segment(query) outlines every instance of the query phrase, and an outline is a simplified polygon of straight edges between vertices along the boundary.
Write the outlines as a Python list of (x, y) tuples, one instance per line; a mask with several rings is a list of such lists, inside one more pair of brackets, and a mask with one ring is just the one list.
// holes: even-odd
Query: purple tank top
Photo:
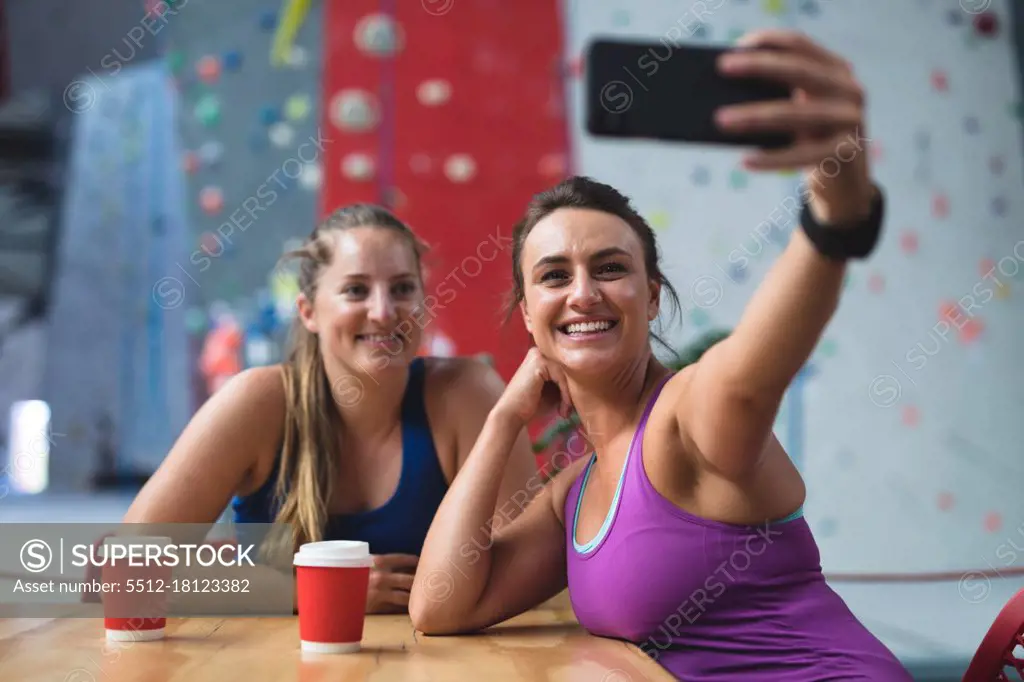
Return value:
[(825, 680), (870, 680), (874, 682), (911, 682), (911, 676), (888, 649), (862, 625), (824, 579), (816, 543), (803, 517), (755, 526), (743, 526), (702, 519), (679, 508), (654, 489), (643, 467), (642, 443), (647, 420), (664, 382), (651, 395), (633, 438), (614, 499), (600, 532), (578, 544), (575, 532), (578, 504), (594, 462), (593, 457), (570, 488), (565, 503), (568, 588), (573, 609), (582, 627), (594, 635), (631, 641), (679, 680), (698, 682), (750, 679), (777, 682), (821, 682)]

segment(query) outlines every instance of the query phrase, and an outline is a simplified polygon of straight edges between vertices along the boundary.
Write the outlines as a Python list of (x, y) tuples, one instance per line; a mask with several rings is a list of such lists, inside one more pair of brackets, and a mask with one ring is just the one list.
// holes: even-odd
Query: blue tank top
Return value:
[[(440, 466), (427, 416), (424, 398), (425, 365), (423, 357), (416, 357), (410, 366), (410, 374), (401, 408), (402, 452), (402, 466), (397, 490), (383, 506), (363, 512), (331, 515), (324, 530), (324, 540), (350, 540), (367, 542), (372, 554), (404, 553), (419, 556), (430, 524), (448, 488), (448, 483)], [(273, 523), (280, 504), (273, 494), (281, 459), (279, 455), (271, 474), (261, 488), (248, 496), (236, 496), (231, 503), (235, 523)]]

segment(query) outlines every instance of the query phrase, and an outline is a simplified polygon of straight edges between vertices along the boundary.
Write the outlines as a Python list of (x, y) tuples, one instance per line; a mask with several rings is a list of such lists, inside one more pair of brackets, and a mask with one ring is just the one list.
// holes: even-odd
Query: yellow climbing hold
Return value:
[(670, 220), (669, 214), (661, 210), (650, 214), (649, 222), (652, 228), (656, 231), (663, 230), (669, 226)]

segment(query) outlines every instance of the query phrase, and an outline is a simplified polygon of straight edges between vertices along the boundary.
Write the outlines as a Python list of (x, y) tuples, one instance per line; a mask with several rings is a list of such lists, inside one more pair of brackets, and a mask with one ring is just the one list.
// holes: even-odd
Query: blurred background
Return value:
[[(502, 327), (498, 310), (510, 283), (507, 238), (531, 195), (571, 173), (589, 174), (626, 192), (658, 232), (667, 273), (683, 297), (683, 315), (667, 321), (662, 334), (684, 355), (728, 331), (796, 224), (788, 208), (799, 194), (797, 175), (745, 173), (732, 150), (590, 138), (582, 121), (583, 51), (598, 35), (723, 44), (757, 27), (800, 28), (852, 62), (870, 97), (866, 130), (876, 175), (890, 197), (886, 230), (874, 258), (851, 267), (841, 308), (783, 404), (775, 431), (808, 482), (806, 515), (819, 543), (827, 575), (864, 621), (923, 678), (943, 679), (965, 661), (999, 608), (1022, 583), (1024, 540), (1024, 376), (1020, 365), (1024, 327), (1024, 228), (1021, 79), (1024, 7), (1008, 0), (682, 0), (335, 0), (270, 2), (105, 0), (104, 4), (35, 0), (0, 0), (0, 521), (117, 520), (195, 411), (224, 380), (245, 368), (280, 361), (296, 293), (294, 274), (277, 262), (327, 212), (348, 202), (369, 201), (390, 207), (432, 245), (428, 289), (445, 303), (426, 330), (425, 355), (486, 355), (507, 380), (524, 355), (528, 340), (518, 320)], [(571, 432), (547, 421), (531, 427), (540, 464), (564, 446)]]

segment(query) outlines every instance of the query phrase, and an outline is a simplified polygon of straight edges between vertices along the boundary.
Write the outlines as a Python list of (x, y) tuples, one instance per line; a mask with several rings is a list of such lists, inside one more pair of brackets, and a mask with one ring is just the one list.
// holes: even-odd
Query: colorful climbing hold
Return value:
[(953, 508), (955, 500), (953, 494), (948, 491), (943, 491), (938, 494), (937, 503), (939, 510), (944, 511), (949, 511)]
[(311, 110), (310, 98), (305, 95), (293, 95), (286, 100), (284, 108), (286, 119), (297, 122), (304, 120), (309, 114)]
[(747, 268), (736, 263), (731, 263), (729, 270), (729, 276), (732, 281), (738, 283), (743, 283), (747, 278), (748, 272)]
[(185, 151), (182, 156), (182, 163), (184, 171), (189, 174), (193, 174), (198, 171), (200, 164), (200, 160), (197, 154), (191, 151)]
[(918, 238), (915, 232), (909, 230), (904, 232), (900, 239), (901, 249), (908, 254), (913, 254), (917, 252), (918, 248)]
[(433, 166), (433, 163), (429, 155), (422, 153), (415, 153), (410, 158), (409, 165), (412, 172), (417, 175), (424, 175), (430, 172)]
[(1007, 203), (1005, 198), (1001, 197), (997, 197), (992, 200), (992, 211), (997, 217), (1001, 217), (1005, 215), (1007, 211)]
[(699, 328), (707, 325), (710, 321), (709, 316), (705, 310), (699, 307), (695, 307), (690, 313), (690, 320), (693, 325)]
[(787, 8), (785, 0), (763, 0), (763, 11), (768, 14), (777, 16), (785, 14)]
[(211, 256), (217, 257), (221, 255), (224, 249), (224, 246), (216, 234), (209, 232), (205, 232), (200, 238), (200, 248), (207, 254)]
[(817, 524), (817, 528), (814, 534), (818, 537), (824, 538), (829, 537), (835, 534), (837, 529), (837, 523), (835, 519), (831, 517), (823, 517)]
[(467, 154), (453, 154), (445, 161), (444, 171), (447, 178), (453, 182), (462, 184), (469, 181), (476, 175), (476, 164), (473, 158)]
[(334, 126), (341, 130), (348, 132), (365, 132), (376, 126), (379, 120), (379, 109), (373, 96), (369, 91), (353, 89), (346, 89), (338, 92), (331, 99), (329, 106), (329, 117)]
[(259, 25), (262, 30), (269, 32), (275, 30), (277, 23), (277, 12), (273, 10), (266, 10), (259, 15)]
[(269, 140), (275, 147), (282, 148), (288, 147), (292, 145), (295, 135), (295, 131), (293, 127), (287, 123), (283, 122), (279, 122), (271, 125), (268, 135)]
[(745, 172), (735, 168), (730, 174), (730, 186), (735, 189), (745, 189), (749, 183), (749, 175)]
[(425, 106), (439, 106), (449, 101), (452, 89), (450, 82), (444, 79), (432, 79), (421, 82), (418, 86), (416, 92), (418, 101)]
[(185, 326), (187, 331), (192, 334), (201, 334), (206, 331), (208, 324), (206, 313), (202, 310), (198, 308), (190, 308), (185, 311)]
[(205, 56), (197, 62), (196, 72), (200, 80), (208, 84), (212, 84), (218, 80), (221, 72), (221, 66), (218, 58), (213, 56)]
[(874, 273), (869, 277), (868, 284), (868, 289), (873, 293), (880, 293), (884, 291), (885, 285), (885, 279), (880, 273)]
[(1002, 516), (999, 512), (991, 511), (986, 514), (984, 518), (984, 528), (989, 532), (997, 532), (1002, 528), (1003, 522)]
[(834, 357), (837, 352), (837, 344), (834, 340), (826, 338), (821, 340), (818, 345), (818, 351), (822, 356), (827, 358)]
[(648, 219), (648, 221), (654, 231), (660, 231), (666, 229), (670, 223), (670, 217), (668, 213), (664, 211), (654, 211)]
[(968, 134), (977, 134), (980, 130), (980, 124), (977, 118), (973, 116), (970, 116), (964, 119), (964, 125), (965, 129)]
[(375, 164), (372, 158), (368, 154), (360, 153), (352, 153), (345, 156), (342, 160), (342, 174), (347, 179), (355, 181), (366, 181), (372, 178), (375, 172)]
[(949, 88), (949, 81), (948, 76), (944, 71), (936, 69), (932, 72), (931, 79), (932, 88), (940, 92), (946, 92)]
[(934, 216), (938, 218), (944, 218), (948, 216), (949, 212), (949, 199), (945, 194), (939, 193), (934, 196), (932, 202), (932, 211)]
[(692, 180), (695, 185), (700, 186), (706, 186), (710, 181), (710, 172), (705, 166), (699, 166), (692, 172)]
[(543, 155), (538, 162), (538, 173), (544, 177), (554, 179), (561, 178), (567, 173), (567, 162), (565, 154), (561, 153), (551, 153)]
[(281, 119), (280, 113), (276, 107), (272, 105), (263, 105), (260, 110), (260, 120), (263, 125), (270, 126), (280, 121)]
[(176, 50), (172, 50), (167, 53), (166, 60), (168, 68), (173, 75), (178, 76), (184, 67), (185, 59), (183, 52)]
[(981, 335), (984, 329), (984, 323), (978, 318), (972, 317), (965, 322), (959, 328), (959, 338), (962, 344), (967, 345), (977, 340)]
[(625, 27), (630, 25), (630, 16), (627, 10), (622, 9), (618, 9), (612, 13), (612, 25), (616, 27)]
[(746, 33), (743, 29), (737, 28), (733, 28), (728, 31), (727, 37), (727, 42), (734, 43)]
[(909, 405), (904, 407), (902, 414), (902, 421), (905, 426), (910, 427), (916, 427), (920, 420), (920, 412), (915, 406)]
[(240, 70), (243, 62), (242, 53), (237, 50), (228, 50), (223, 57), (223, 65), (224, 69), (234, 72)]
[(322, 168), (318, 162), (304, 164), (300, 172), (299, 179), (299, 183), (302, 188), (311, 191), (316, 191), (321, 187), (322, 181)]
[(205, 213), (212, 215), (219, 213), (223, 208), (224, 201), (222, 192), (219, 188), (213, 187), (205, 187), (200, 193), (200, 206)]
[(203, 164), (209, 167), (216, 166), (222, 160), (224, 153), (224, 145), (216, 141), (209, 141), (200, 146), (198, 155)]
[(199, 99), (194, 108), (194, 114), (199, 121), (206, 127), (214, 127), (220, 122), (220, 106), (219, 102), (215, 96), (211, 94), (206, 94)]
[(364, 54), (376, 57), (390, 57), (402, 50), (403, 38), (400, 27), (391, 16), (381, 13), (374, 13), (361, 18), (356, 25), (354, 32), (354, 41), (358, 49)]

